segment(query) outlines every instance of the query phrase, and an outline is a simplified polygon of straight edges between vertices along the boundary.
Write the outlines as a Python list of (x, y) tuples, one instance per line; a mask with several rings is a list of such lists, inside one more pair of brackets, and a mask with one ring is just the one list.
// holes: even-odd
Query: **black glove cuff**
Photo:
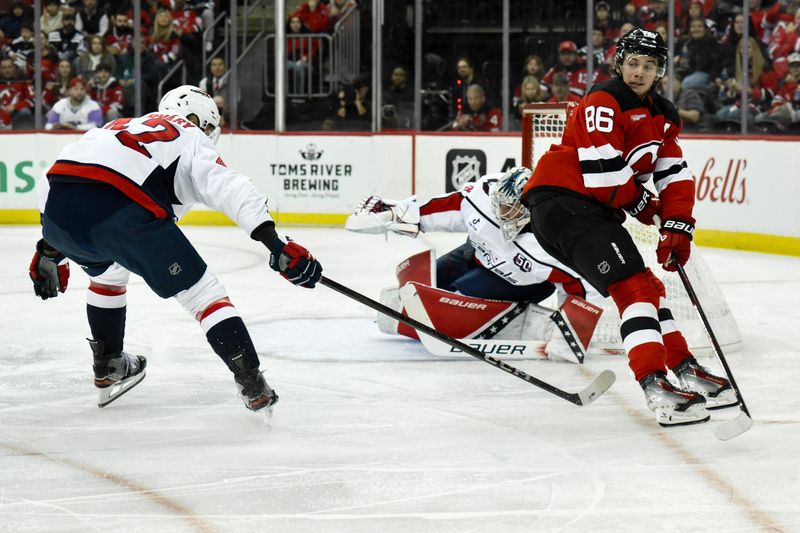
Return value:
[(37, 243), (36, 248), (37, 252), (44, 256), (53, 259), (58, 258), (63, 255), (43, 239), (40, 239)]
[(688, 236), (689, 240), (692, 240), (695, 227), (692, 222), (675, 219), (668, 219), (663, 222), (661, 230), (684, 234)]
[(642, 191), (638, 199), (623, 208), (630, 216), (635, 217), (647, 208), (650, 202), (652, 195), (646, 188), (642, 187)]
[(251, 232), (250, 237), (254, 240), (260, 241), (274, 254), (279, 255), (281, 252), (285, 244), (279, 237), (275, 229), (275, 225), (274, 221), (266, 221), (258, 226)]

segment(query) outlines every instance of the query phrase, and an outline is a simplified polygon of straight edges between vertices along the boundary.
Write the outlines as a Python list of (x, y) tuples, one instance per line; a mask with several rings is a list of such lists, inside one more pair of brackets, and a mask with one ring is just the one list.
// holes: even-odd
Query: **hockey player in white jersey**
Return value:
[(132, 119), (119, 119), (84, 134), (78, 141), (65, 147), (40, 184), (43, 237), (38, 243), (29, 269), (36, 294), (45, 300), (67, 290), (70, 259), (80, 265), (90, 277), (87, 305), (95, 383), (100, 392), (99, 407), (109, 404), (141, 381), (145, 373), (146, 359), (123, 351), (126, 309), (126, 287), (130, 272), (140, 275), (155, 293), (164, 298), (173, 297), (199, 322), (213, 350), (231, 370), (245, 406), (254, 411), (270, 407), (279, 397), (267, 384), (259, 368), (260, 363), (245, 324), (219, 281), (175, 223), (195, 204), (202, 203), (227, 215), (255, 240), (263, 243), (270, 251), (269, 266), (296, 285), (312, 289), (321, 276), (322, 266), (305, 248), (277, 233), (264, 195), (257, 191), (250, 179), (226, 167), (215, 146), (220, 131), (218, 109), (209, 95), (193, 86), (182, 86), (167, 93), (160, 102), (158, 112)]
[[(386, 200), (376, 196), (367, 196), (356, 212), (348, 218), (345, 229), (365, 233), (381, 233), (389, 231), (414, 237), (420, 232), (443, 231), (468, 233), (468, 241), (436, 260), (435, 287), (459, 294), (487, 299), (538, 303), (550, 296), (558, 286), (559, 306), (570, 294), (598, 304), (603, 298), (576, 273), (546, 253), (528, 228), (529, 212), (519, 201), (520, 190), (532, 173), (528, 168), (518, 167), (503, 173), (489, 173), (475, 182), (466, 183), (459, 191), (433, 198), (420, 206), (415, 196), (401, 201)], [(550, 328), (550, 334), (558, 332)]]

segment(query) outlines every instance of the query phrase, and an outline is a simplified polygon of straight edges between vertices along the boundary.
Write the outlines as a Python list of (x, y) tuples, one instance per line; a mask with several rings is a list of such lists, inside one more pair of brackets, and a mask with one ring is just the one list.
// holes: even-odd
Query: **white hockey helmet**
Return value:
[(219, 124), (220, 120), (220, 115), (216, 104), (210, 95), (195, 86), (189, 85), (183, 85), (167, 92), (162, 98), (158, 107), (159, 113), (175, 113), (188, 120), (192, 114), (197, 118), (197, 126), (211, 139), (214, 144), (218, 141), (220, 134)]
[(512, 241), (530, 221), (530, 212), (527, 207), (522, 204), (520, 198), (523, 187), (532, 174), (531, 170), (525, 167), (514, 167), (506, 172), (495, 184), (490, 192), (492, 209), (494, 214), (499, 220), (501, 231), (505, 240)]

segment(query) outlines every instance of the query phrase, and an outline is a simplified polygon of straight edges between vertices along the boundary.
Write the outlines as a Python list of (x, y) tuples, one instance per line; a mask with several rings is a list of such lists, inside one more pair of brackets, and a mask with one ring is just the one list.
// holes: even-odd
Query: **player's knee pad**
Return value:
[(193, 285), (189, 288), (176, 294), (174, 297), (192, 316), (196, 317), (201, 316), (213, 303), (228, 299), (224, 287), (215, 276), (207, 270), (202, 277)]
[(115, 285), (99, 283), (91, 279), (87, 290), (86, 301), (89, 306), (106, 309), (115, 309), (125, 307), (127, 304), (126, 294), (127, 290), (126, 285)]
[[(646, 271), (634, 274), (609, 286), (608, 291), (618, 308), (621, 316), (627, 307), (636, 303), (646, 303), (652, 305), (653, 309), (658, 309), (663, 285), (651, 272)], [(653, 282), (654, 277), (658, 283)]]
[(100, 275), (90, 277), (90, 283), (94, 283), (99, 285), (118, 286), (126, 286), (129, 280), (130, 275), (130, 271), (117, 263), (113, 263)]

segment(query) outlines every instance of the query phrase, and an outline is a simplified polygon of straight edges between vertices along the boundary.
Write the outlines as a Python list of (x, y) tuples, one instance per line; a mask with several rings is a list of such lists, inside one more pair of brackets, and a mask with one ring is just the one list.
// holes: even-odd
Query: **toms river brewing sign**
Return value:
[(311, 143), (306, 143), (283, 160), (275, 163), (270, 163), (270, 172), (273, 179), (277, 180), (284, 196), (291, 198), (339, 198), (342, 190), (342, 179), (353, 177), (353, 164), (336, 162), (330, 149)]

